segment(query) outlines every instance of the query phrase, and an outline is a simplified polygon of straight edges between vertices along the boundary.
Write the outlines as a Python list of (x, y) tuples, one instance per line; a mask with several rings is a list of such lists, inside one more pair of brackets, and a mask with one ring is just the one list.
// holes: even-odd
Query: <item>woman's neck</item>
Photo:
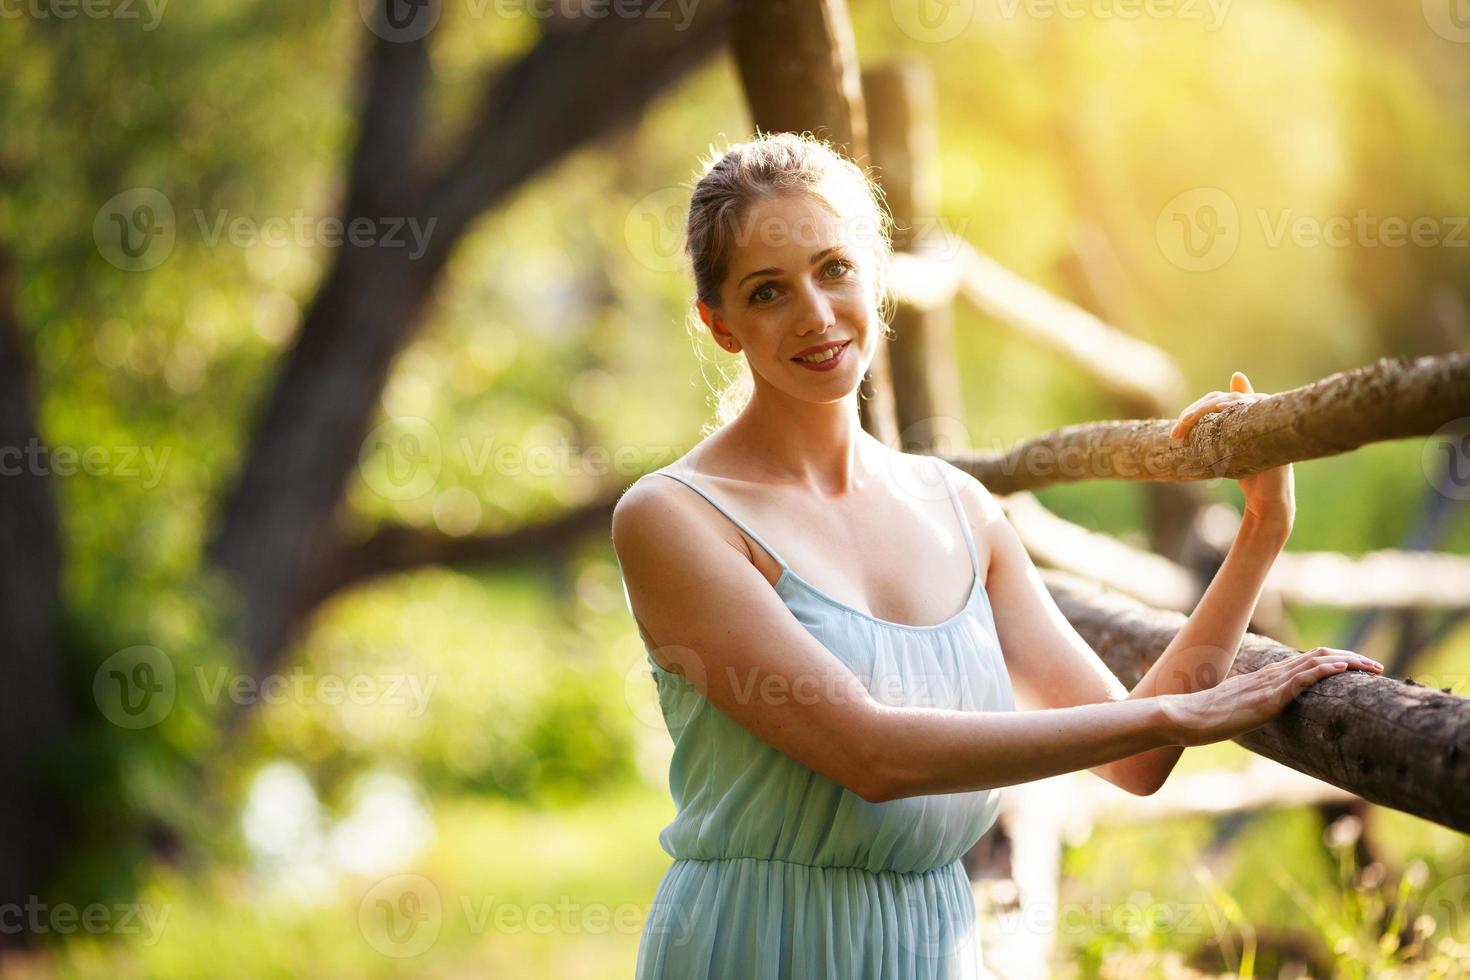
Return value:
[(860, 488), (881, 465), (877, 455), (886, 449), (862, 428), (857, 407), (856, 393), (832, 403), (813, 403), (762, 396), (758, 391), (743, 411), (724, 430), (732, 448), (738, 448), (748, 469), (753, 462), (761, 478), (776, 482), (798, 484), (821, 496), (839, 496)]

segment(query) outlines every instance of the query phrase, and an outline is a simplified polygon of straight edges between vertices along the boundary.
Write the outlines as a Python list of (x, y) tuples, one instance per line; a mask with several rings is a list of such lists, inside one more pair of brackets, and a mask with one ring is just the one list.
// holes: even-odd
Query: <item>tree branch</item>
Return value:
[(331, 573), (320, 580), (314, 601), (318, 603), (336, 592), (380, 576), (432, 565), (451, 566), (531, 559), (542, 560), (561, 560), (591, 532), (608, 533), (617, 496), (572, 509), (546, 522), (518, 527), (507, 531), (458, 537), (406, 526), (384, 526), (362, 542), (341, 548)]
[(1200, 418), (1184, 441), (1169, 438), (1175, 419), (1109, 421), (1070, 426), (1021, 441), (1008, 451), (959, 453), (946, 459), (1000, 494), (1089, 479), (1148, 480), (1166, 482), (1242, 477), (1289, 463), (1339, 454), (1373, 442), (1430, 435), (1443, 425), (1470, 414), (1470, 352), (1417, 358), (1382, 358), (1371, 365), (1332, 375), (1314, 383)]
[[(1470, 832), (1470, 700), (1385, 676), (1348, 672), (1320, 680), (1269, 723), (1234, 739), (1250, 750), (1384, 806), (1410, 813), (1463, 832)], [(1180, 614), (1156, 610), (1065, 573), (1044, 570), (1041, 576), (1066, 618), (1130, 690), (1177, 633), (1186, 618)], [(1247, 632), (1231, 673), (1246, 672), (1299, 653), (1266, 637)]]
[(694, 5), (687, 25), (674, 5), (655, 3), (638, 16), (609, 16), (580, 23), (556, 22), (521, 60), (497, 76), (486, 91), (459, 151), (432, 184), (426, 205), (427, 215), (439, 218), (438, 235), (431, 248), (450, 249), (476, 215), (496, 204), (514, 189), (573, 150), (637, 119), (647, 105), (683, 76), (717, 52), (728, 40), (728, 0), (712, 0)]

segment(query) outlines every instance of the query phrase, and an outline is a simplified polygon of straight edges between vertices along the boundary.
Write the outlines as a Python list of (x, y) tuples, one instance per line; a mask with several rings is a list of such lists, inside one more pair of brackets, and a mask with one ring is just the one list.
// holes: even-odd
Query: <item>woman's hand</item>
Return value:
[(1195, 692), (1160, 696), (1160, 700), (1176, 745), (1197, 746), (1231, 738), (1260, 726), (1273, 718), (1301, 693), (1322, 678), (1351, 669), (1382, 673), (1382, 664), (1353, 652), (1319, 646), (1310, 651), (1287, 657), (1251, 672), (1228, 677), (1216, 686)]
[[(1287, 464), (1242, 478), (1237, 481), (1244, 494), (1246, 515), (1262, 524), (1282, 528), (1288, 535), (1293, 525), (1295, 512), (1293, 465)], [(1183, 439), (1198, 419), (1204, 415), (1266, 398), (1267, 394), (1254, 392), (1246, 375), (1238, 371), (1232, 375), (1229, 392), (1214, 391), (1197, 400), (1183, 411), (1171, 432), (1171, 439)]]

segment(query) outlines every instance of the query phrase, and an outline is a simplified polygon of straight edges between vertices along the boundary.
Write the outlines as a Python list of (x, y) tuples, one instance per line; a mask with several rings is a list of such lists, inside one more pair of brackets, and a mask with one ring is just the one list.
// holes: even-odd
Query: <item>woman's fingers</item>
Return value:
[(1228, 393), (1216, 392), (1198, 401), (1182, 412), (1171, 431), (1171, 437), (1177, 437), (1186, 432), (1202, 416), (1236, 406), (1249, 403), (1262, 397), (1252, 393), (1240, 392)]
[(1350, 669), (1382, 674), (1383, 666), (1370, 658), (1347, 651), (1328, 650), (1320, 653), (1315, 652), (1289, 658), (1278, 663), (1286, 665), (1287, 682), (1303, 686), (1309, 686), (1322, 676)]
[(1247, 376), (1243, 372), (1237, 371), (1233, 373), (1228, 391), (1212, 391), (1195, 400), (1181, 412), (1175, 425), (1171, 430), (1171, 438), (1181, 438), (1199, 417), (1214, 411), (1258, 400), (1267, 396), (1255, 392)]
[(1383, 667), (1382, 663), (1354, 651), (1327, 647), (1316, 647), (1308, 653), (1316, 655), (1342, 658), (1356, 664), (1361, 664), (1375, 668), (1381, 671)]

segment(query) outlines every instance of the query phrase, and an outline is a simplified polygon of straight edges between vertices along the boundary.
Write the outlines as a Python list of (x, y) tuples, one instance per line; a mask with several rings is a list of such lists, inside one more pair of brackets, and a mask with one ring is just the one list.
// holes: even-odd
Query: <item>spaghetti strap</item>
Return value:
[(789, 571), (787, 563), (765, 540), (744, 522), (732, 514), (706, 491), (691, 481), (666, 470), (657, 470), (656, 473), (679, 481), (697, 492), (728, 519), (749, 536), (777, 562), (783, 572)]
[(980, 569), (977, 550), (969, 520), (964, 510), (952, 477), (947, 473), (944, 461), (939, 461), (935, 464), (940, 467), (942, 477), (946, 482), (961, 530), (968, 548), (976, 581), (979, 581)]

